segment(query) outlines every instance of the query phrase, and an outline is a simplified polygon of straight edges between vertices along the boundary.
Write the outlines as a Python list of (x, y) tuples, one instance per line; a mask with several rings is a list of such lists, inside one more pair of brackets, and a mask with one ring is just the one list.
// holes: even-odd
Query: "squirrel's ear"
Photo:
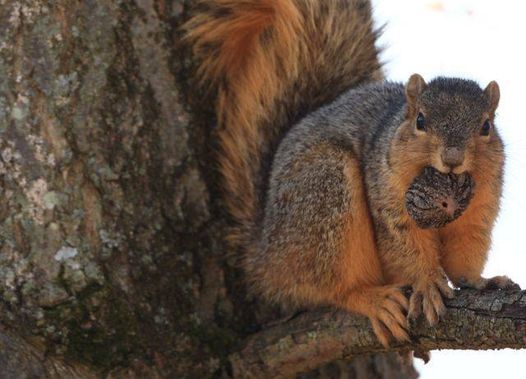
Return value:
[(496, 81), (491, 81), (487, 86), (484, 91), (489, 100), (490, 112), (491, 116), (493, 117), (497, 108), (499, 102), (500, 96), (500, 91), (499, 86)]
[(410, 77), (405, 89), (408, 108), (408, 116), (414, 116), (418, 111), (417, 107), (418, 99), (427, 86), (426, 82), (420, 74), (415, 73)]

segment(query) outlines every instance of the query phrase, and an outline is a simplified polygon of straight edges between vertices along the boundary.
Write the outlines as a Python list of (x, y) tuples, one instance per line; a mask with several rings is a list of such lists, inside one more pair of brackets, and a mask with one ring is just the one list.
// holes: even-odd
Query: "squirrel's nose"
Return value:
[(457, 147), (445, 147), (441, 155), (442, 160), (443, 164), (453, 169), (463, 164), (464, 158), (464, 150)]

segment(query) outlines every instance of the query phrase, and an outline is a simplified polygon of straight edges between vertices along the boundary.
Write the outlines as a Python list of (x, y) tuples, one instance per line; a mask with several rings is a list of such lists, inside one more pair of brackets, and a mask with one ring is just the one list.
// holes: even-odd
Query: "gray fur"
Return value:
[[(362, 174), (363, 185), (366, 190), (369, 209), (374, 222), (378, 253), (385, 271), (396, 270), (395, 264), (410, 264), (415, 252), (406, 244), (404, 232), (408, 227), (404, 222), (405, 204), (394, 196), (395, 190), (389, 184), (394, 140), (407, 147), (407, 159), (411, 159), (411, 137), (397, 132), (406, 118), (406, 100), (403, 84), (385, 82), (365, 85), (348, 91), (333, 102), (308, 115), (286, 134), (273, 158), (261, 230), (255, 238), (256, 253), (248, 257), (248, 271), (255, 286), (267, 296), (279, 301), (288, 300), (297, 303), (305, 302), (298, 288), (305, 287), (317, 288), (321, 294), (325, 285), (330, 289), (332, 273), (339, 262), (337, 244), (342, 238), (343, 229), (353, 198), (344, 179), (343, 162), (350, 157), (358, 161)], [(431, 82), (422, 95), (422, 106), (426, 108), (429, 130), (447, 146), (453, 145), (465, 148), (478, 132), (480, 116), (487, 104), (484, 91), (472, 81), (440, 78)], [(283, 280), (282, 286), (265, 286), (266, 272), (281, 273)], [(502, 143), (497, 133), (491, 148), (502, 154)], [(496, 179), (496, 191), (501, 191), (501, 169)], [(408, 260), (392, 259), (393, 254), (406, 256)], [(288, 265), (292, 258), (294, 265)]]

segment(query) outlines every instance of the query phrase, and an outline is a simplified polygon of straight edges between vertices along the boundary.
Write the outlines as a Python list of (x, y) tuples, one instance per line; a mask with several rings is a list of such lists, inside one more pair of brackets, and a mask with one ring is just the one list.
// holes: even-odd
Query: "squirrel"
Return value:
[[(184, 26), (185, 40), (191, 47), (200, 89), (213, 96), (217, 118), (218, 162), (223, 199), (233, 224), (229, 239), (242, 255), (241, 263), (250, 289), (272, 302), (299, 306), (330, 305), (368, 317), (379, 341), (386, 347), (393, 341), (409, 341), (409, 321), (423, 315), (434, 326), (446, 312), (443, 298), (455, 295), (447, 280), (457, 286), (481, 289), (489, 287), (508, 288), (515, 284), (504, 275), (489, 279), (482, 277), (501, 196), (504, 159), (503, 143), (493, 122), (500, 95), (498, 83), (491, 81), (483, 90), (475, 81), (440, 77), (427, 82), (416, 73), (404, 84), (385, 81), (375, 42), (380, 33), (373, 26), (371, 4), (366, 0), (201, 0)], [(476, 184), (475, 195), (461, 217), (441, 228), (420, 229), (404, 209), (405, 193), (413, 180), (428, 165), (444, 173), (470, 173)], [(413, 288), (409, 299), (402, 292), (405, 285)]]

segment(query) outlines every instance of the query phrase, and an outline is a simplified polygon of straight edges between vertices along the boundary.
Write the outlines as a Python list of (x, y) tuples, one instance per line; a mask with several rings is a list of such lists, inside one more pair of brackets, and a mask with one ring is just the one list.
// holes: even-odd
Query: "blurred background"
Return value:
[[(457, 0), (429, 1), (423, 0), (373, 0), (375, 19), (379, 26), (386, 25), (379, 45), (384, 48), (382, 55), (388, 80), (406, 81), (412, 73), (419, 72), (427, 81), (438, 75), (463, 77), (475, 80), (484, 88), (490, 80), (496, 80), (500, 84), (501, 96), (496, 123), (506, 145), (507, 158), (506, 162), (504, 196), (500, 215), (493, 236), (493, 245), (485, 272), (486, 276), (505, 274), (526, 289), (526, 245), (524, 241), (526, 237), (526, 129), (522, 116), (526, 87), (526, 57), (522, 38), (526, 35), (526, 3), (521, 1)], [(506, 378), (526, 378), (526, 373), (522, 359), (526, 359), (526, 350), (505, 350), (497, 351), (433, 351), (431, 362), (424, 366), (419, 359), (416, 363), (422, 379), (473, 377), (478, 379), (499, 377)]]

